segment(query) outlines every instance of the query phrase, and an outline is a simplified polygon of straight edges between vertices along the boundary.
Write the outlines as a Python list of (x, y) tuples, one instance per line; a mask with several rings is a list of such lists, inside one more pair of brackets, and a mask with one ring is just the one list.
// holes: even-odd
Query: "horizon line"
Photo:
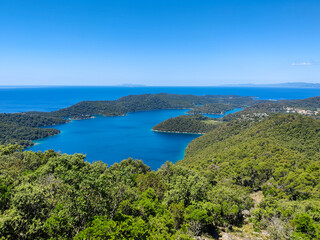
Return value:
[[(291, 85), (298, 84), (308, 84), (317, 86), (318, 84), (320, 88), (320, 83), (306, 82), (282, 82), (280, 83), (257, 83), (259, 84), (251, 83), (230, 84), (220, 85), (156, 85), (134, 84), (130, 84), (106, 85), (85, 85), (87, 84), (79, 85), (74, 85), (68, 84), (64, 85), (40, 84), (35, 84), (13, 85), (0, 85), (0, 88), (23, 88), (44, 87), (125, 87), (129, 88), (150, 87), (261, 87), (259, 86), (266, 87), (270, 87), (280, 85), (284, 85), (284, 84), (288, 85), (287, 88)], [(312, 86), (308, 87), (304, 85), (304, 88), (313, 88)], [(294, 88), (294, 86), (290, 87)]]

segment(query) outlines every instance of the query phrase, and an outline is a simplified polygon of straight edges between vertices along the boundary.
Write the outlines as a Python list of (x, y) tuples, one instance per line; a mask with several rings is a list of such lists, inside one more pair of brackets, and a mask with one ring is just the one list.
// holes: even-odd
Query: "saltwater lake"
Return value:
[[(72, 154), (76, 152), (86, 154), (89, 162), (100, 160), (109, 164), (120, 161), (129, 157), (142, 160), (154, 170), (160, 167), (167, 160), (174, 162), (183, 159), (185, 147), (195, 138), (199, 136), (195, 134), (181, 134), (153, 132), (151, 127), (167, 119), (184, 114), (188, 110), (161, 110), (155, 111), (131, 113), (122, 117), (97, 117), (93, 119), (75, 121), (54, 127), (61, 130), (61, 134), (36, 141), (36, 145), (27, 150), (42, 151), (52, 149), (65, 153)], [(263, 99), (300, 99), (320, 95), (320, 89), (247, 88), (197, 87), (139, 87), (135, 88), (117, 87), (66, 87), (0, 88), (0, 112), (48, 111), (56, 110), (76, 103), (83, 100), (112, 100), (124, 96), (132, 94), (155, 93), (171, 93), (200, 95), (229, 94), (235, 94), (245, 96), (254, 96)], [(214, 118), (223, 116), (210, 116)]]
[[(75, 120), (69, 123), (54, 127), (61, 130), (60, 134), (36, 141), (37, 144), (27, 150), (41, 151), (52, 149), (65, 153), (72, 154), (76, 152), (79, 153), (87, 154), (86, 160), (90, 162), (100, 160), (109, 164), (120, 161), (129, 157), (136, 159), (141, 159), (153, 169), (157, 169), (166, 161), (175, 162), (184, 158), (184, 151), (187, 146), (192, 140), (201, 135), (195, 134), (161, 133), (152, 131), (152, 127), (161, 122), (169, 118), (181, 115), (189, 110), (160, 110), (131, 113), (125, 116), (119, 117), (97, 117), (92, 119), (82, 120)], [(207, 115), (213, 117), (222, 117), (222, 115)]]

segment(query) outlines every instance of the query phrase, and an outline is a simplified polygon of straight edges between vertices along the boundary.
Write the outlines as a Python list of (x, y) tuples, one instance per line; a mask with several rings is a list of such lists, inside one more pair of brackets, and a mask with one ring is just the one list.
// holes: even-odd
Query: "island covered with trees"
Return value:
[(192, 114), (206, 114), (221, 115), (226, 113), (226, 111), (229, 111), (238, 108), (245, 107), (241, 104), (228, 104), (216, 103), (212, 103), (210, 104), (206, 104), (199, 106), (194, 107), (193, 109), (187, 112), (187, 113)]
[(222, 234), (239, 239), (320, 239), (320, 120), (299, 114), (274, 114), (257, 120), (236, 119), (219, 124), (211, 131), (192, 141), (187, 148), (185, 158), (175, 164), (167, 162), (157, 171), (153, 171), (140, 160), (127, 159), (109, 166), (101, 161), (87, 163), (83, 154), (66, 155), (50, 150), (43, 152), (22, 151), (22, 147), (17, 145), (0, 146), (0, 236), (4, 239), (178, 239), (218, 239)]
[(221, 123), (220, 121), (216, 121), (215, 119), (198, 114), (196, 115), (183, 115), (173, 118), (168, 119), (164, 121), (153, 127), (153, 131), (165, 132), (182, 133), (194, 133), (203, 134), (215, 128), (217, 124)]
[(208, 95), (204, 96), (184, 95), (160, 93), (161, 94), (153, 94), (131, 95), (119, 98), (118, 100), (112, 101), (84, 101), (64, 109), (48, 113), (38, 113), (41, 114), (46, 114), (50, 116), (78, 119), (85, 119), (96, 115), (111, 116), (121, 116), (131, 112), (156, 110), (167, 109), (192, 109), (205, 104), (220, 103), (220, 111), (227, 111), (235, 106), (239, 107), (250, 106), (254, 104), (266, 102), (265, 100), (256, 100), (252, 97), (233, 95)]

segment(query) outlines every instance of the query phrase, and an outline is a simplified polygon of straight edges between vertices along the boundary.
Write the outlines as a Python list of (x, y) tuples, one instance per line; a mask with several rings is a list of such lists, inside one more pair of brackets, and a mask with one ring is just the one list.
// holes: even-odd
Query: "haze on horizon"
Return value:
[(151, 86), (190, 86), (253, 83), (258, 84), (292, 82), (301, 82), (320, 83), (320, 0), (315, 0), (153, 0), (118, 0), (114, 1), (106, 0), (57, 0), (53, 1), (33, 0), (29, 1), (17, 0), (0, 0), (0, 85), (103, 85), (140, 84)]

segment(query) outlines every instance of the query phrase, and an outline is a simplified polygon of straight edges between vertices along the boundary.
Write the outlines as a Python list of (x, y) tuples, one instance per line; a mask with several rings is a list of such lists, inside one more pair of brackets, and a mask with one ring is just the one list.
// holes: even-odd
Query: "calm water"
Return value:
[[(160, 110), (145, 112), (131, 113), (123, 117), (99, 117), (92, 119), (77, 121), (55, 127), (63, 132), (58, 135), (37, 141), (38, 144), (28, 149), (43, 151), (49, 149), (71, 154), (77, 152), (87, 154), (87, 162), (101, 160), (109, 164), (131, 157), (141, 159), (153, 169), (157, 169), (167, 160), (174, 162), (183, 158), (186, 146), (199, 135), (191, 134), (158, 133), (151, 130), (153, 126), (166, 119), (184, 114), (187, 110)], [(142, 87), (136, 88), (114, 87), (49, 87), (45, 88), (0, 88), (0, 112), (48, 111), (56, 110), (73, 104), (83, 100), (111, 100), (131, 94), (154, 93), (159, 93), (163, 92), (170, 93), (202, 95), (217, 94), (233, 94), (258, 97), (262, 99), (300, 99), (320, 95), (320, 89), (247, 88), (197, 87)], [(211, 115), (211, 117), (222, 117)]]
[[(158, 110), (151, 111), (132, 113), (122, 117), (97, 117), (93, 119), (83, 120), (77, 120), (55, 127), (61, 130), (61, 134), (36, 141), (38, 144), (28, 149), (37, 151), (39, 150), (43, 151), (49, 149), (71, 154), (76, 152), (87, 154), (86, 160), (90, 162), (100, 160), (109, 164), (120, 161), (129, 157), (142, 160), (153, 169), (157, 169), (167, 160), (174, 162), (183, 159), (185, 148), (192, 140), (201, 135), (195, 134), (182, 134), (153, 132), (152, 127), (164, 120), (184, 114), (188, 110)], [(209, 115), (212, 117), (221, 117), (221, 115)]]

